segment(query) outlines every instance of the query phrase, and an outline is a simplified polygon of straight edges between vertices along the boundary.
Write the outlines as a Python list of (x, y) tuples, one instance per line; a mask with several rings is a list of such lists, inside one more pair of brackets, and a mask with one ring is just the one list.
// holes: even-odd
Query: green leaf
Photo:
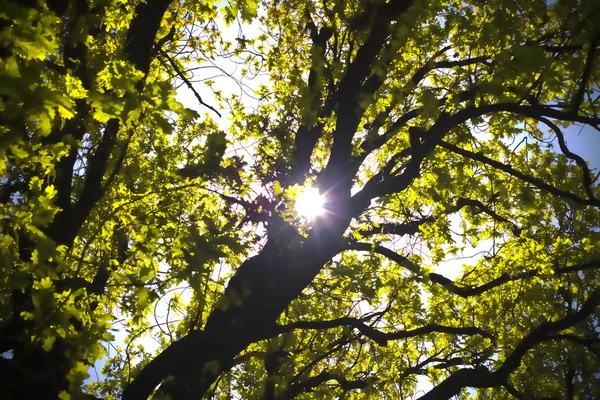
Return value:
[(45, 351), (50, 352), (48, 351), (52, 350), (56, 337), (54, 336), (47, 336), (43, 338), (42, 343), (42, 347)]
[(18, 145), (14, 144), (9, 146), (12, 154), (16, 157), (18, 158), (23, 159), (27, 158), (29, 154), (25, 149)]

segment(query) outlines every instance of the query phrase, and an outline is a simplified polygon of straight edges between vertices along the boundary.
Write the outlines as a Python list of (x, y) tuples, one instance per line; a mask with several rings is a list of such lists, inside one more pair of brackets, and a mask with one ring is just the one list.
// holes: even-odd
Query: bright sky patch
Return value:
[(305, 218), (309, 219), (313, 219), (322, 214), (324, 210), (323, 207), (324, 202), (323, 198), (319, 193), (318, 189), (314, 188), (307, 188), (301, 193), (296, 200), (295, 208), (299, 215)]

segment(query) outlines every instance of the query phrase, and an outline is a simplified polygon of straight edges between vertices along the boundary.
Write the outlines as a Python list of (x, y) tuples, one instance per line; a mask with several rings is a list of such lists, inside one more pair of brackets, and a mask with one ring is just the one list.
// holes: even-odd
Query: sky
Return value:
[(600, 132), (589, 126), (570, 126), (565, 133), (565, 141), (572, 152), (579, 155), (591, 164), (591, 167), (600, 171)]

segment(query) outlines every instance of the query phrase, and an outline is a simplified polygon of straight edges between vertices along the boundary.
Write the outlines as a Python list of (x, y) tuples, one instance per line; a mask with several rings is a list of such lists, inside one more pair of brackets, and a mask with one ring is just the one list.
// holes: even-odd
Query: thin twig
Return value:
[(177, 74), (179, 78), (183, 80), (186, 85), (193, 93), (200, 104), (206, 107), (214, 112), (221, 118), (221, 114), (213, 107), (204, 102), (199, 94), (195, 89), (192, 84), (189, 80), (179, 68), (176, 63), (174, 59), (165, 52), (163, 50), (159, 50), (161, 55), (168, 60), (170, 64)]

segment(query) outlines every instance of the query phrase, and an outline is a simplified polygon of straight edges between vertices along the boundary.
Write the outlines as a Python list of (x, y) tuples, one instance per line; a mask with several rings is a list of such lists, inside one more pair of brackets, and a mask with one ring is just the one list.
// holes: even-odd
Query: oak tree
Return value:
[[(599, 131), (600, 11), (593, 0), (521, 1), (281, 0), (213, 2), (202, 0), (0, 0), (0, 379), (5, 399), (95, 398), (338, 399), (559, 398), (592, 398), (600, 393), (600, 187), (593, 167), (569, 147), (580, 129)], [(320, 193), (322, 205), (310, 204), (312, 217), (298, 211), (297, 200), (312, 188)], [(235, 81), (237, 92), (226, 91), (217, 71)], [(86, 380), (97, 363), (104, 364), (100, 379)], [(194, 102), (178, 102), (185, 91)], [(226, 71), (228, 64), (239, 67), (234, 75)]]

